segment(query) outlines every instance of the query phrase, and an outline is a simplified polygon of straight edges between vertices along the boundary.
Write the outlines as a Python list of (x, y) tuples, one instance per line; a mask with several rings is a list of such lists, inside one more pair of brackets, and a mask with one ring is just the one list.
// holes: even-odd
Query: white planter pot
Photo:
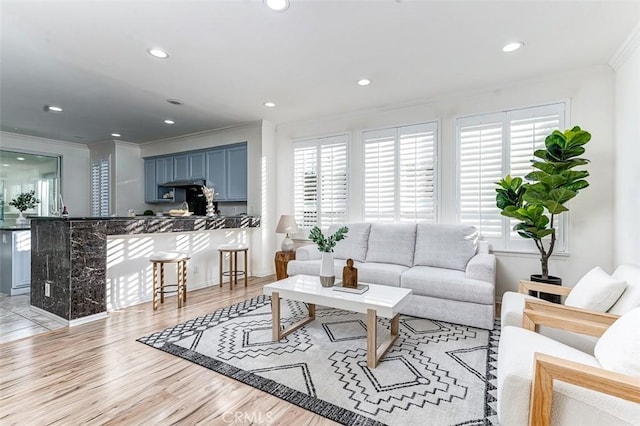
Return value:
[(322, 257), (320, 273), (320, 282), (323, 287), (330, 287), (334, 285), (335, 279), (333, 252), (323, 252)]
[(27, 224), (27, 220), (22, 211), (20, 211), (18, 216), (16, 219), (16, 224), (19, 225), (25, 225)]

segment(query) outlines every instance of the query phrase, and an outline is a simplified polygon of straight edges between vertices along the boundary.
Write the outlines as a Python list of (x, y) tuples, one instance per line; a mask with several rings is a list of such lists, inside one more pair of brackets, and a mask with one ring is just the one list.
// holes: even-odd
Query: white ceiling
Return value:
[[(121, 140), (140, 143), (264, 119), (282, 123), (373, 108), (420, 102), (455, 92), (480, 89), (580, 68), (606, 64), (640, 19), (639, 1), (412, 1), (408, 0), (354, 1), (292, 0), (288, 11), (279, 13), (267, 9), (260, 0), (195, 1), (183, 0), (92, 0), (60, 1), (0, 0), (1, 25), (0, 90), (0, 128), (6, 131), (88, 144), (109, 139), (112, 132), (121, 133)], [(501, 52), (502, 45), (511, 40), (524, 40), (526, 47), (509, 55)], [(149, 47), (161, 47), (171, 54), (165, 61), (146, 54)], [(45, 104), (61, 105), (65, 112), (56, 114), (42, 110)], [(355, 82), (365, 76), (374, 82), (365, 88)], [(165, 101), (169, 98), (181, 99), (185, 105), (176, 107)], [(162, 124), (165, 117), (176, 120), (174, 127)], [(275, 101), (277, 108), (264, 108), (264, 101)]]

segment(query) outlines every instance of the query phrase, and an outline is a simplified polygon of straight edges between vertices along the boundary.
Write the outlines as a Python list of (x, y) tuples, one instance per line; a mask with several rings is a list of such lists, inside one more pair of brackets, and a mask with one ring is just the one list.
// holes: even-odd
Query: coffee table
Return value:
[[(362, 294), (356, 294), (334, 291), (332, 287), (322, 287), (318, 276), (296, 275), (264, 286), (264, 294), (271, 296), (272, 312), (272, 332), (273, 340), (277, 341), (315, 319), (316, 304), (329, 307), (367, 314), (367, 367), (375, 368), (388, 349), (392, 346), (399, 334), (399, 311), (408, 301), (412, 290), (408, 289), (372, 284), (368, 284), (369, 290)], [(308, 305), (308, 317), (282, 330), (280, 323), (280, 298), (303, 302)], [(377, 346), (377, 316), (391, 319), (391, 334), (389, 339)]]

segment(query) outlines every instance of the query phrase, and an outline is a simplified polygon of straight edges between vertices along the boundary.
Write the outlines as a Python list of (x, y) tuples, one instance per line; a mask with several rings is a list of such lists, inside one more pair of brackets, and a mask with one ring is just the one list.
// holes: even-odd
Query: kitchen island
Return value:
[[(191, 256), (187, 271), (189, 290), (217, 285), (218, 267), (217, 245), (238, 242), (251, 245), (253, 229), (260, 226), (260, 216), (246, 216), (210, 218), (197, 216), (183, 217), (147, 217), (82, 217), (68, 218), (50, 217), (34, 218), (31, 222), (31, 305), (73, 325), (105, 317), (109, 311), (151, 300), (152, 271), (148, 256), (157, 251), (185, 251)], [(168, 278), (173, 275), (170, 269), (166, 272)]]

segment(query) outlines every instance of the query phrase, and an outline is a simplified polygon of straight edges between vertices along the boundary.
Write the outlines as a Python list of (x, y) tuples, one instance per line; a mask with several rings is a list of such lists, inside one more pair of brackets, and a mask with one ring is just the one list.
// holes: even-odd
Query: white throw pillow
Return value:
[(598, 341), (594, 350), (594, 354), (601, 366), (605, 369), (636, 377), (640, 377), (640, 326), (640, 307), (632, 310), (622, 316), (611, 325)]
[(571, 291), (565, 301), (565, 305), (570, 306), (598, 311), (599, 312), (605, 312), (615, 303), (626, 288), (626, 282), (612, 277), (599, 267), (595, 267), (584, 275)]

